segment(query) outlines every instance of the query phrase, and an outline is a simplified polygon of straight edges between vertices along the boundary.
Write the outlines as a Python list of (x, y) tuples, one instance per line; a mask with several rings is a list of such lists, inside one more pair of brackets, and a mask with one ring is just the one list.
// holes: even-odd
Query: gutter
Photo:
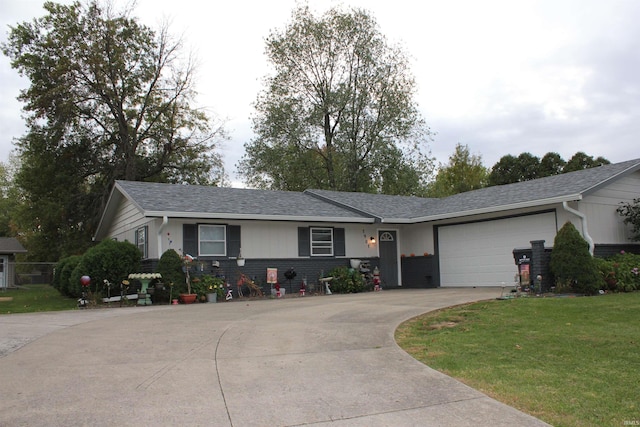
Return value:
[(167, 217), (166, 215), (162, 217), (162, 223), (159, 228), (157, 234), (157, 243), (158, 259), (160, 259), (162, 255), (162, 234), (165, 227), (168, 223), (168, 215)]
[(572, 208), (568, 206), (568, 204), (565, 200), (562, 204), (563, 208), (568, 212), (572, 213), (580, 218), (581, 218), (582, 228), (582, 232), (585, 239), (589, 245), (589, 251), (592, 257), (594, 254), (594, 242), (591, 236), (589, 235), (588, 230), (586, 215), (579, 211)]

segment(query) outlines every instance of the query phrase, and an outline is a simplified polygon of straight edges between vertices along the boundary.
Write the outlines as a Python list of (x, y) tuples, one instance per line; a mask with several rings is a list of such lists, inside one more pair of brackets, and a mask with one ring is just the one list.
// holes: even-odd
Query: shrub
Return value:
[[(79, 283), (77, 287), (72, 286), (71, 279), (72, 272), (80, 262), (83, 256), (75, 255), (63, 259), (58, 262), (55, 269), (54, 282), (57, 282), (59, 287), (57, 288), (62, 295), (68, 296), (76, 298), (80, 296), (81, 292)], [(57, 275), (59, 279), (55, 280), (55, 275)]]
[(629, 292), (636, 290), (640, 290), (640, 255), (629, 254), (622, 252), (606, 259), (597, 260), (600, 273), (607, 285), (607, 289), (612, 291)]
[(163, 253), (156, 267), (156, 272), (161, 274), (163, 283), (165, 284), (165, 288), (169, 288), (173, 284), (171, 291), (173, 297), (177, 297), (178, 293), (186, 293), (187, 290), (185, 274), (183, 271), (183, 261), (179, 254), (174, 249), (169, 249)]
[(583, 293), (588, 295), (597, 293), (600, 288), (604, 286), (603, 280), (599, 273), (596, 262), (589, 252), (588, 244), (582, 237), (569, 220), (559, 231), (554, 240), (554, 245), (550, 259), (550, 269), (556, 280), (556, 285), (558, 289), (569, 289), (576, 292)]
[(365, 284), (363, 279), (361, 273), (354, 269), (343, 266), (334, 268), (329, 274), (333, 279), (330, 285), (331, 291), (337, 293), (357, 293), (365, 290)]
[(81, 294), (80, 276), (86, 275), (91, 278), (90, 290), (98, 295), (103, 294), (105, 289), (104, 280), (106, 279), (113, 283), (119, 283), (129, 276), (127, 274), (139, 272), (140, 268), (141, 254), (136, 246), (128, 242), (119, 242), (112, 240), (104, 240), (94, 247), (87, 250), (71, 275), (71, 283), (74, 287), (77, 285)]

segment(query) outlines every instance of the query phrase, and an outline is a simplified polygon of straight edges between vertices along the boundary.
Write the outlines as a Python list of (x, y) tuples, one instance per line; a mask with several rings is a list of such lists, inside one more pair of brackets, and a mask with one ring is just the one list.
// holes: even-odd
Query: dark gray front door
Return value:
[(398, 281), (397, 240), (397, 235), (396, 231), (388, 230), (379, 230), (378, 235), (380, 262), (380, 277), (383, 288), (396, 287), (399, 285)]

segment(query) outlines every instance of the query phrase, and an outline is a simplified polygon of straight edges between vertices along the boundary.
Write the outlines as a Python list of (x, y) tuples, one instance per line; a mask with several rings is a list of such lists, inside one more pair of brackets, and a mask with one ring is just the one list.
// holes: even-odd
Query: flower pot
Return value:
[(207, 300), (209, 303), (213, 303), (217, 302), (217, 293), (213, 292), (214, 293), (208, 293), (207, 296)]
[(243, 258), (238, 258), (237, 260), (237, 264), (239, 267), (243, 267), (245, 264), (245, 259)]
[(197, 297), (197, 294), (180, 294), (179, 297), (180, 297), (180, 301), (184, 304), (190, 304), (194, 303)]

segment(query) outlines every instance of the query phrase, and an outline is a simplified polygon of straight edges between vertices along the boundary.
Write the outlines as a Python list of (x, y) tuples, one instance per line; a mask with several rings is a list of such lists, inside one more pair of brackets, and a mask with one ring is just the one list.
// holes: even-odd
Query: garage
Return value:
[(514, 248), (529, 247), (532, 240), (545, 240), (547, 246), (551, 246), (555, 237), (557, 228), (555, 211), (536, 214), (438, 227), (438, 248), (441, 286), (494, 286), (513, 283), (516, 270), (512, 252)]

